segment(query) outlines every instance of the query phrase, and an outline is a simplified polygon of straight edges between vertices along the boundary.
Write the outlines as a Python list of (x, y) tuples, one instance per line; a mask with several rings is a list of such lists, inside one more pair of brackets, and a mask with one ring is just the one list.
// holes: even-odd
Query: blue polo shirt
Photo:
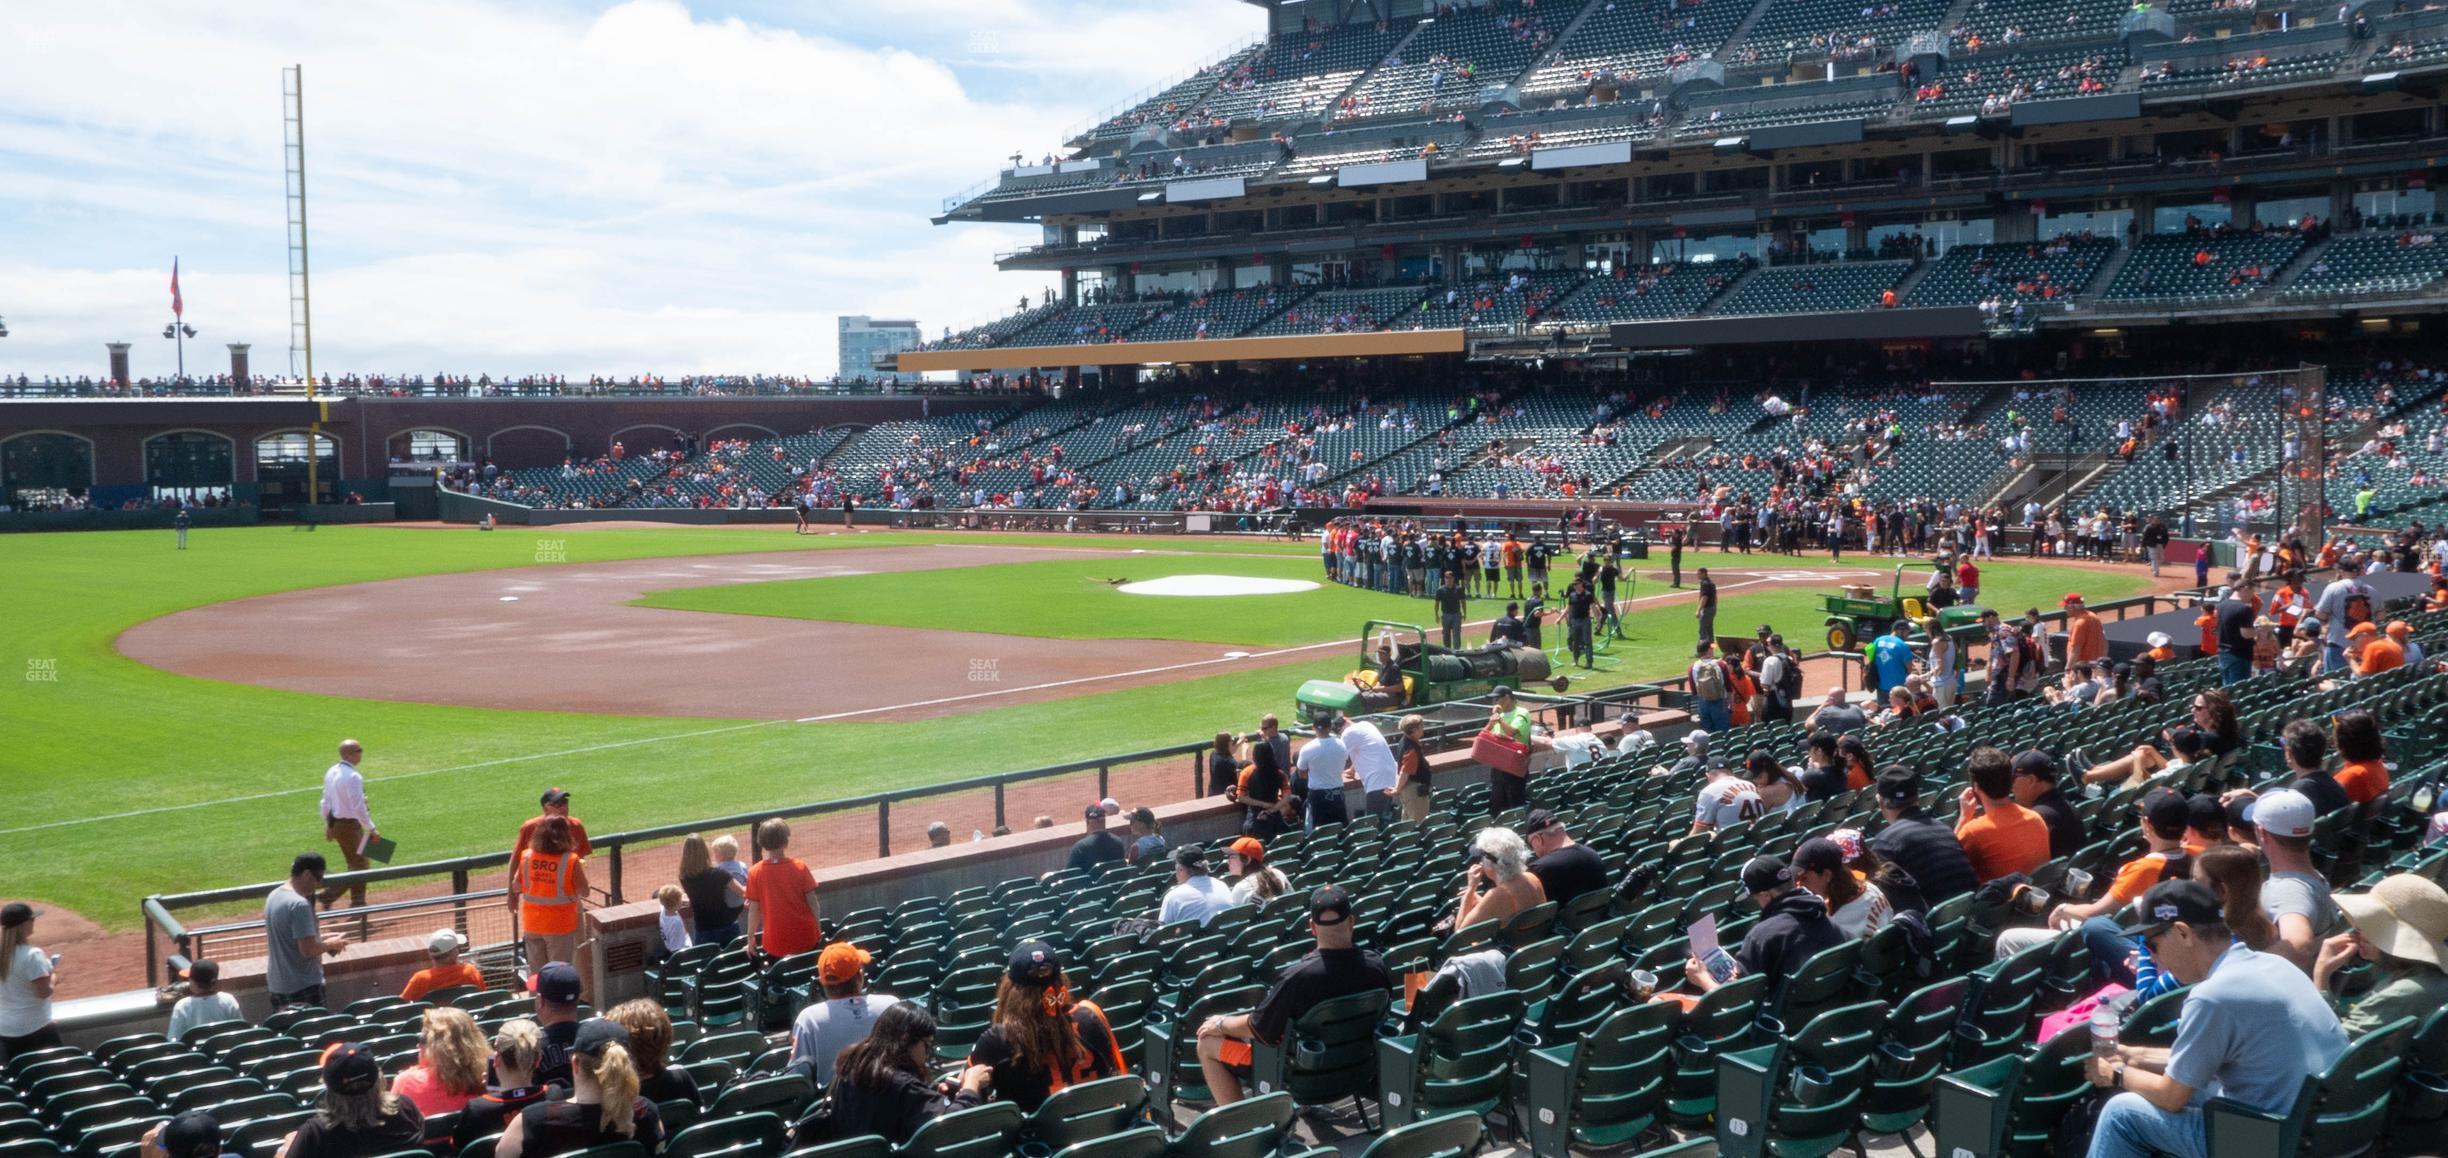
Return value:
[(2328, 1070), (2349, 1044), (2338, 1017), (2301, 969), (2278, 956), (2257, 952), (2237, 943), (2220, 955), (2206, 978), (2187, 992), (2166, 1073), (2196, 1091), (2195, 1106), (2214, 1096), (2225, 1096), (2270, 1113), (2287, 1113), (2305, 1077)]

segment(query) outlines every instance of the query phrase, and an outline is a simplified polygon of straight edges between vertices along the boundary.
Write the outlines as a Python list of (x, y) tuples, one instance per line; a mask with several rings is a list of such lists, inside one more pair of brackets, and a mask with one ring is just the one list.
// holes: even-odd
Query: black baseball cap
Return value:
[(169, 1158), (218, 1158), (222, 1153), (222, 1132), (219, 1122), (208, 1112), (197, 1110), (176, 1115), (165, 1124), (159, 1138), (159, 1145)]
[(1525, 837), (1548, 829), (1562, 826), (1564, 822), (1548, 809), (1533, 809), (1527, 814), (1519, 832)]
[(1348, 923), (1352, 914), (1352, 903), (1348, 892), (1339, 886), (1327, 885), (1314, 890), (1309, 899), (1308, 910), (1310, 922), (1320, 925), (1334, 925)]
[(2122, 930), (2127, 934), (2146, 938), (2157, 935), (2178, 922), (2197, 927), (2224, 922), (2223, 910), (2209, 886), (2188, 879), (2162, 882), (2153, 886), (2144, 894), (2140, 907), (2141, 916), (2128, 922)]
[(1826, 837), (1814, 837), (1802, 841), (1793, 854), (1792, 867), (1798, 871), (1835, 872), (1844, 870), (1845, 858), (1841, 847)]
[(1016, 947), (1008, 963), (1007, 974), (1014, 983), (1043, 986), (1055, 984), (1063, 978), (1063, 966), (1057, 951), (1052, 945), (1042, 941), (1029, 940)]
[(580, 1023), (570, 1049), (571, 1054), (599, 1057), (607, 1046), (618, 1045), (626, 1049), (630, 1044), (630, 1036), (624, 1025), (603, 1017), (594, 1017)]
[(1089, 822), (1101, 823), (1107, 818), (1101, 806), (1097, 804), (1089, 804), (1084, 811), (1084, 819)]
[(375, 1088), (380, 1082), (379, 1066), (375, 1055), (363, 1046), (353, 1043), (338, 1043), (326, 1050), (321, 1061), (321, 1080), (326, 1089), (339, 1094), (363, 1094)]
[(1792, 883), (1796, 877), (1796, 870), (1793, 864), (1769, 856), (1757, 856), (1746, 862), (1740, 873), (1741, 884), (1747, 893), (1768, 892)]
[(2217, 798), (2205, 792), (2188, 799), (2189, 825), (2193, 830), (2208, 834), (2223, 834), (2227, 827), (2226, 811)]
[(2179, 836), (2190, 822), (2192, 812), (2186, 796), (2175, 789), (2162, 787), (2149, 791), (2141, 801), (2141, 812), (2146, 824), (2164, 838), (2172, 839)]
[(2019, 775), (2029, 775), (2041, 780), (2053, 782), (2059, 773), (2056, 759), (2047, 752), (2033, 749), (2019, 753), (2012, 761), (2012, 773)]
[(0, 908), (0, 928), (15, 928), (28, 922), (40, 915), (40, 911), (23, 902), (11, 902)]
[(540, 999), (560, 1004), (575, 1004), (580, 998), (582, 985), (577, 971), (572, 963), (555, 961), (545, 964), (537, 975), (536, 991)]
[(1173, 850), (1172, 861), (1176, 867), (1202, 872), (1207, 868), (1207, 856), (1205, 848), (1198, 844), (1185, 844)]
[(540, 804), (546, 806), (565, 804), (570, 800), (570, 793), (566, 790), (559, 787), (550, 787), (541, 794)]
[(1881, 802), (1900, 805), (1909, 804), (1918, 799), (1921, 789), (1920, 775), (1908, 768), (1892, 765), (1879, 771), (1876, 782), (1876, 789)]

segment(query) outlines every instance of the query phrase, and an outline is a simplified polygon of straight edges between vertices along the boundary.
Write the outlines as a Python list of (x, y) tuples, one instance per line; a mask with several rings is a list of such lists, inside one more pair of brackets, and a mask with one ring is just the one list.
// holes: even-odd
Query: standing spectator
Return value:
[(451, 1140), (455, 1149), (463, 1150), (476, 1140), (501, 1133), (507, 1120), (526, 1106), (546, 1097), (550, 1088), (535, 1077), (545, 1037), (535, 1021), (517, 1017), (496, 1029), (492, 1041), (492, 1058), (487, 1089), (467, 1102), (462, 1108)]
[(1434, 593), (1433, 599), (1439, 618), (1442, 645), (1449, 649), (1460, 649), (1463, 645), (1462, 632), (1468, 597), (1458, 580), (1457, 573), (1448, 570)]
[(1267, 864), (1263, 843), (1254, 838), (1245, 836), (1235, 839), (1228, 847), (1227, 860), (1228, 868), (1235, 878), (1232, 885), (1233, 904), (1261, 904), (1289, 890), (1290, 883), (1283, 873)]
[[(1500, 686), (1494, 690), (1490, 717), (1484, 729), (1511, 739), (1526, 747), (1534, 745), (1530, 712), (1520, 706), (1513, 688)], [(1490, 773), (1490, 815), (1499, 815), (1526, 803), (1526, 774), (1518, 776), (1504, 770), (1491, 768)]]
[(656, 959), (667, 959), (690, 947), (693, 943), (688, 927), (680, 912), (686, 896), (677, 885), (667, 884), (656, 890), (655, 896), (660, 908)]
[[(740, 847), (735, 838), (728, 834), (722, 834), (710, 841), (710, 851), (716, 866), (733, 877), (744, 889), (747, 883), (749, 866), (739, 859)], [(736, 914), (744, 909), (744, 898), (732, 906)]]
[(1607, 889), (1610, 879), (1607, 867), (1596, 851), (1573, 840), (1564, 821), (1545, 809), (1533, 809), (1525, 819), (1522, 835), (1535, 856), (1528, 866), (1539, 882), (1544, 896), (1563, 907), (1582, 894)]
[(1066, 863), (1066, 870), (1090, 871), (1103, 864), (1126, 861), (1126, 850), (1121, 840), (1108, 831), (1106, 814), (1100, 805), (1090, 804), (1085, 808), (1084, 819), (1086, 833), (1070, 850)]
[(1397, 812), (1400, 771), (1394, 752), (1377, 726), (1365, 720), (1345, 720), (1340, 735), (1351, 770), (1357, 776), (1362, 794), (1364, 816), (1392, 816)]
[(189, 984), (189, 995), (180, 999), (173, 1008), (166, 1035), (173, 1042), (183, 1041), (188, 1034), (201, 1027), (245, 1019), (237, 998), (218, 989), (220, 970), (218, 962), (210, 960), (196, 960), (185, 970), (184, 975)]
[(1881, 811), (1887, 823), (1871, 841), (1871, 848), (1881, 859), (1900, 868), (1916, 882), (1923, 898), (1935, 905), (1972, 891), (1977, 883), (1971, 863), (1952, 830), (1929, 816), (1920, 806), (1920, 777), (1910, 769), (1892, 766), (1879, 772), (1876, 783)]
[(929, 848), (946, 848), (952, 844), (952, 833), (948, 824), (940, 820), (929, 822), (925, 832)]
[(970, 1065), (989, 1068), (994, 1096), (1031, 1113), (1052, 1093), (1065, 1087), (1129, 1072), (1108, 1023), (1096, 1005), (1075, 1001), (1066, 986), (1062, 963), (1053, 945), (1031, 940), (1017, 945), (998, 988), (992, 1020), (971, 1050)]
[(2096, 613), (2088, 609), (2081, 593), (2069, 593), (2062, 598), (2067, 632), (2066, 657), (2068, 667), (2104, 660), (2107, 655), (2104, 625)]
[(456, 1007), (444, 1006), (424, 1010), (421, 1021), (421, 1038), (417, 1062), (396, 1075), (392, 1092), (412, 1103), (423, 1118), (458, 1111), (485, 1091), (487, 1065), (491, 1055), (487, 1043), (470, 1014)]
[(2214, 607), (2213, 626), (2222, 685), (2232, 685), (2251, 678), (2256, 638), (2253, 624), (2258, 616), (2250, 582), (2234, 585)]
[(513, 879), (525, 957), (530, 970), (555, 961), (574, 961), (577, 936), (588, 884), (583, 861), (576, 852), (566, 818), (550, 817), (535, 830), (532, 843), (514, 869)]
[(268, 895), (263, 913), (267, 946), (266, 984), (273, 1011), (295, 1006), (322, 1006), (324, 1002), (323, 957), (338, 955), (348, 945), (345, 936), (320, 934), (313, 900), (326, 875), (326, 859), (319, 853), (304, 853), (294, 858), (288, 880)]
[(1342, 996), (1393, 989), (1393, 977), (1379, 956), (1355, 947), (1351, 898), (1342, 888), (1328, 885), (1310, 894), (1308, 923), (1316, 948), (1284, 971), (1252, 1013), (1208, 1018), (1197, 1030), (1197, 1053), (1209, 1090), (1219, 1106), (1241, 1100), (1252, 1057), (1251, 1042), (1280, 1046), (1294, 1020), (1319, 1005)]
[(1718, 608), (1718, 591), (1707, 567), (1703, 566), (1696, 569), (1698, 600), (1695, 609), (1699, 643), (1714, 645), (1714, 622)]
[(2090, 1158), (2143, 1158), (2154, 1153), (2206, 1154), (2202, 1099), (2209, 1090), (2259, 1112), (2287, 1113), (2307, 1077), (2326, 1071), (2349, 1044), (2338, 1018), (2308, 977), (2285, 961), (2237, 944), (2212, 890), (2191, 880), (2175, 880), (2153, 886), (2142, 898), (2140, 923), (2133, 928), (2160, 969), (2189, 987), (2172, 1049), (2123, 1044), (2114, 1057), (2093, 1057), (2086, 1068), (2094, 1086), (2120, 1091), (2104, 1104), (2089, 1147)]
[(1216, 914), (1233, 906), (1235, 901), (1230, 888), (1209, 873), (1204, 849), (1195, 843), (1173, 850), (1172, 856), (1176, 884), (1163, 895), (1157, 921), (1162, 926), (1194, 920), (1201, 928), (1206, 927)]
[(1234, 755), (1234, 736), (1228, 731), (1220, 731), (1215, 735), (1213, 747), (1206, 755), (1206, 795), (1213, 796), (1225, 795), (1238, 781), (1239, 764)]
[(21, 902), (12, 902), (0, 908), (0, 1063), (21, 1054), (60, 1045), (62, 1041), (52, 1014), (55, 961), (32, 942), (38, 911)]
[(1687, 670), (1687, 681), (1694, 721), (1699, 728), (1714, 734), (1731, 728), (1730, 685), (1724, 666), (1714, 655), (1714, 643), (1704, 638), (1695, 645), (1693, 661)]
[(383, 1091), (378, 1059), (362, 1045), (341, 1042), (325, 1049), (321, 1064), (322, 1091), (313, 1115), (303, 1122), (279, 1152), (287, 1158), (357, 1158), (416, 1150), (424, 1143), (424, 1118), (408, 1099)]
[(739, 907), (744, 904), (745, 892), (743, 884), (713, 862), (708, 844), (701, 835), (692, 833), (683, 841), (677, 882), (690, 901), (696, 943), (726, 945), (739, 936)]
[(518, 906), (517, 873), (534, 841), (537, 830), (546, 822), (557, 817), (564, 820), (572, 852), (581, 859), (591, 855), (591, 844), (582, 821), (570, 815), (569, 808), (570, 793), (558, 787), (551, 787), (540, 795), (540, 814), (523, 822), (515, 840), (509, 863), (508, 904), (515, 910)]
[(1984, 745), (1975, 748), (1968, 756), (1967, 771), (1972, 782), (1960, 795), (1956, 837), (1972, 867), (1976, 881), (1982, 883), (2015, 874), (2029, 874), (2050, 860), (2050, 835), (2046, 821), (2014, 800), (2012, 764), (2001, 750)]
[(1982, 611), (1981, 626), (1989, 643), (1989, 650), (1983, 703), (1988, 706), (1997, 706), (2013, 701), (2021, 683), (2027, 658), (2020, 634), (2002, 624), (1998, 613), (1994, 609)]
[(1428, 815), (1433, 789), (1433, 774), (1423, 742), (1425, 721), (1422, 715), (1408, 714), (1400, 720), (1398, 737), (1394, 742), (1398, 775), (1400, 818), (1406, 821), (1424, 821)]
[(1338, 715), (1334, 720), (1321, 722), (1315, 735), (1300, 749), (1293, 762), (1294, 775), (1290, 789), (1304, 817), (1304, 828), (1310, 832), (1322, 824), (1339, 824), (1347, 818), (1344, 801), (1343, 778), (1349, 756), (1341, 740)]
[(847, 1046), (830, 1066), (838, 1081), (826, 1085), (832, 1105), (832, 1134), (845, 1139), (873, 1134), (896, 1146), (903, 1145), (932, 1117), (980, 1104), (993, 1071), (984, 1065), (968, 1065), (955, 1092), (942, 1093), (931, 1083), (936, 1022), (924, 1009), (912, 1003), (897, 1003), (882, 1010), (869, 1034)]
[(669, 1015), (658, 1000), (640, 998), (622, 1003), (604, 1015), (629, 1034), (631, 1059), (640, 1079), (639, 1097), (659, 1104), (678, 1100), (699, 1105), (704, 1099), (696, 1080), (686, 1068), (670, 1064), (670, 1052), (675, 1033)]
[(1899, 618), (1891, 624), (1889, 630), (1874, 639), (1870, 646), (1870, 664), (1875, 677), (1878, 697), (1884, 700), (1894, 688), (1903, 687), (1910, 675), (1913, 656), (1911, 646), (1903, 637), (1908, 621)]
[(640, 1080), (629, 1051), (628, 1033), (614, 1021), (594, 1017), (580, 1025), (570, 1050), (574, 1082), (567, 1100), (549, 1100), (527, 1106), (508, 1122), (495, 1149), (497, 1158), (544, 1158), (624, 1140), (637, 1140), (650, 1154), (660, 1149), (663, 1131), (655, 1104), (638, 1096)]
[(836, 1060), (844, 1050), (874, 1032), (885, 1012), (900, 1003), (896, 996), (867, 993), (865, 969), (873, 956), (853, 944), (838, 941), (827, 946), (818, 959), (817, 976), (824, 998), (805, 1007), (796, 1018), (791, 1033), (790, 1069), (808, 1075), (820, 1089), (834, 1088)]
[(777, 817), (758, 823), (755, 840), (763, 858), (751, 868), (745, 891), (745, 932), (767, 955), (777, 959), (812, 950), (820, 944), (818, 882), (804, 862), (787, 854), (792, 832), (786, 822)]
[[(369, 812), (364, 790), (364, 779), (358, 767), (363, 755), (361, 743), (354, 739), (345, 739), (339, 744), (338, 761), (325, 772), (320, 808), (326, 840), (338, 845), (348, 872), (360, 872), (371, 866), (364, 849), (379, 834)], [(348, 888), (354, 906), (365, 905), (365, 887), (361, 882)], [(337, 900), (341, 890), (334, 889), (318, 898), (327, 907)]]
[(1146, 805), (1131, 810), (1129, 821), (1130, 842), (1126, 851), (1126, 859), (1133, 864), (1148, 864), (1164, 854), (1168, 846), (1164, 836), (1161, 819)]
[(435, 930), (428, 940), (429, 966), (413, 974), (401, 993), (402, 1001), (418, 1001), (437, 990), (459, 986), (470, 986), (480, 990), (486, 987), (480, 968), (460, 960), (468, 941), (452, 927)]

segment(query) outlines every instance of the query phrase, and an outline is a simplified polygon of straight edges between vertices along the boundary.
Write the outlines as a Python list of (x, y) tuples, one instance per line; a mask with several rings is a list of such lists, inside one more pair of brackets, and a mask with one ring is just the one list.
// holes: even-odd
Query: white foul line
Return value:
[[(786, 724), (824, 722), (1145, 675), (1150, 675), (1226, 663), (1242, 663), (1326, 648), (1353, 646), (1352, 640), (1334, 640), (1249, 654), (1238, 658), (1216, 658), (1043, 683), (788, 720), (754, 721), (682, 733), (640, 738), (367, 778), (369, 783), (382, 784), (444, 774), (743, 731)], [(0, 829), (0, 837), (241, 803), (320, 793), (320, 787), (301, 787), (163, 806)], [(1677, 591), (1617, 601), (1626, 606), (1655, 600), (1680, 598), (1685, 592)], [(1767, 579), (1720, 585), (1720, 592), (1773, 582)], [(1466, 627), (1484, 626), (1494, 620), (1467, 621)]]

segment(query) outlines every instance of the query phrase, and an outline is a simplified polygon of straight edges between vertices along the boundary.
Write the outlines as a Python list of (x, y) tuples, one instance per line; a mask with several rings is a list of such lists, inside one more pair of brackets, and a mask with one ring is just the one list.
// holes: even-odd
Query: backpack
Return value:
[(1790, 656), (1781, 653), (1773, 658), (1781, 664), (1777, 685), (1784, 698), (1790, 703), (1798, 699), (1803, 693), (1803, 674), (1799, 663)]
[(1726, 697), (1726, 682), (1722, 666), (1715, 660), (1703, 660), (1694, 665), (1691, 672), (1691, 687), (1694, 698), (1709, 702), (1723, 701)]

